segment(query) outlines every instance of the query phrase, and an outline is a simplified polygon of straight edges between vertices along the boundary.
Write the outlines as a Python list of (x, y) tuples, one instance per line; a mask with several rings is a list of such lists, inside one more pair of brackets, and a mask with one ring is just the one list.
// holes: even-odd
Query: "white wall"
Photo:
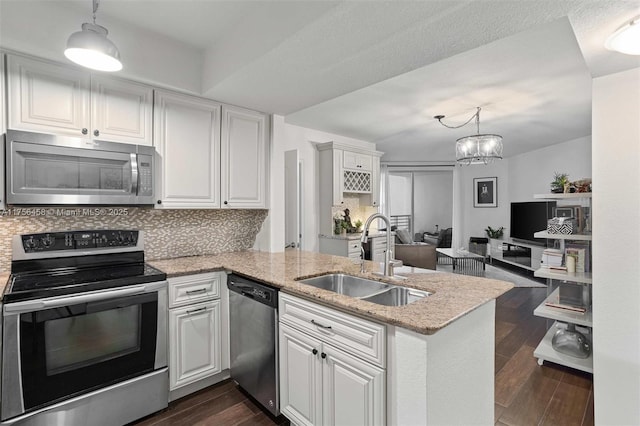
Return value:
[(592, 120), (593, 132), (593, 174), (594, 184), (593, 207), (593, 276), (594, 378), (595, 424), (640, 424), (640, 187), (640, 68), (594, 79)]
[(571, 181), (592, 177), (591, 162), (592, 154), (591, 137), (587, 136), (509, 158), (508, 162), (509, 192), (509, 202), (531, 201), (533, 194), (548, 193), (555, 172), (567, 173)]
[(421, 232), (434, 231), (437, 224), (440, 229), (445, 229), (452, 226), (453, 202), (453, 175), (452, 171), (436, 171), (432, 172), (414, 172), (414, 233)]
[[(116, 45), (120, 51), (123, 64), (123, 70), (114, 74), (121, 77), (128, 78), (154, 85), (199, 94), (201, 94), (202, 51), (158, 34), (149, 32), (109, 18), (98, 13), (97, 23), (109, 29), (109, 37)], [(65, 6), (53, 1), (41, 1), (36, 3), (31, 1), (2, 1), (0, 5), (0, 47), (53, 60), (72, 65), (64, 56), (63, 52), (67, 39), (73, 32), (80, 31), (81, 24), (91, 19), (85, 7)], [(89, 10), (91, 2), (86, 0)]]
[[(486, 166), (460, 166), (456, 168), (460, 181), (460, 196), (457, 200), (461, 207), (461, 223), (460, 244), (465, 248), (471, 236), (486, 236), (484, 230), (488, 226), (495, 228), (501, 226), (505, 228), (504, 237), (510, 236), (510, 202), (533, 201), (533, 194), (548, 193), (554, 172), (568, 173), (570, 181), (591, 177), (591, 137), (583, 137), (505, 159)], [(480, 177), (493, 177), (498, 177), (497, 191), (498, 195), (498, 208), (473, 208), (473, 179)]]
[(333, 141), (367, 149), (375, 149), (375, 144), (360, 140), (285, 123), (284, 116), (274, 115), (272, 119), (272, 153), (270, 213), (268, 219), (271, 232), (271, 251), (284, 251), (284, 198), (276, 194), (284, 194), (284, 151), (298, 149), (300, 159), (302, 163), (303, 187), (303, 199), (302, 250), (311, 251), (318, 251), (319, 247), (318, 242), (318, 196), (319, 192), (317, 172), (318, 168), (318, 158), (315, 144)]

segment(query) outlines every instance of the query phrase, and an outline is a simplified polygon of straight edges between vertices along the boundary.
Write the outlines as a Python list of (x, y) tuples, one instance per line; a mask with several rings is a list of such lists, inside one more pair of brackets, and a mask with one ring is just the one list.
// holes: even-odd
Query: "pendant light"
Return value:
[(605, 47), (610, 50), (617, 51), (624, 54), (633, 55), (640, 55), (640, 16), (637, 16), (610, 35), (605, 43)]
[(120, 54), (116, 46), (107, 38), (108, 32), (106, 28), (96, 24), (96, 13), (99, 6), (99, 0), (93, 0), (93, 23), (82, 23), (82, 30), (71, 34), (67, 42), (67, 47), (64, 53), (67, 58), (76, 63), (82, 66), (96, 70), (110, 72), (122, 70), (122, 64), (120, 60)]
[(480, 134), (480, 114), (481, 108), (477, 107), (476, 113), (464, 123), (458, 126), (449, 126), (442, 122), (444, 115), (438, 115), (434, 116), (443, 126), (454, 129), (461, 128), (475, 118), (477, 134), (463, 137), (456, 140), (456, 162), (459, 164), (471, 165), (469, 164), (487, 164), (491, 163), (497, 159), (502, 159), (502, 153), (503, 149), (502, 136), (494, 134)]

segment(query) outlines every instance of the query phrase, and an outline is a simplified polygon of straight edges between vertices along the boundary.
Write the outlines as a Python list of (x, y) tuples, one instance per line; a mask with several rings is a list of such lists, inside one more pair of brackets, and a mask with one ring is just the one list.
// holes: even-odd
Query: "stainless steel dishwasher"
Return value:
[(227, 281), (229, 291), (230, 345), (230, 369), (231, 377), (247, 392), (275, 416), (279, 416), (278, 355), (278, 318), (277, 314), (278, 290), (235, 274), (229, 274)]

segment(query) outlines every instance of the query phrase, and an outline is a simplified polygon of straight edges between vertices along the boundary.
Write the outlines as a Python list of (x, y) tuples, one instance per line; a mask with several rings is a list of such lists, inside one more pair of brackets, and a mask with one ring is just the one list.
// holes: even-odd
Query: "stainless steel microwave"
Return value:
[(11, 205), (149, 205), (154, 203), (154, 159), (155, 151), (153, 147), (28, 132), (8, 130), (6, 134), (6, 202)]

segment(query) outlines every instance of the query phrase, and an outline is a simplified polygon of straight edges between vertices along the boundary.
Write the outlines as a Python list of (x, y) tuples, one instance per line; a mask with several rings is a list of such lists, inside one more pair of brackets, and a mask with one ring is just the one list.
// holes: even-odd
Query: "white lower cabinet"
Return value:
[(220, 301), (218, 300), (170, 310), (170, 337), (171, 343), (170, 390), (183, 386), (217, 373), (221, 371)]
[(170, 346), (169, 355), (170, 387), (171, 391), (196, 382), (219, 373), (223, 370), (223, 356), (225, 339), (222, 301), (220, 297), (226, 274), (220, 272), (173, 278), (169, 279), (170, 308), (169, 313), (169, 338)]
[[(384, 425), (386, 403), (385, 396), (386, 370), (332, 345), (333, 327), (325, 324), (332, 324), (336, 326), (336, 334), (347, 333), (343, 328), (345, 314), (281, 293), (281, 306), (290, 302), (313, 305), (316, 310), (320, 308), (321, 314), (313, 323), (313, 327), (324, 330), (323, 337), (315, 337), (294, 327), (286, 318), (280, 324), (279, 334), (280, 366), (280, 394), (281, 412), (296, 425)], [(334, 311), (337, 315), (335, 324), (331, 316)], [(344, 340), (337, 344), (345, 347)]]

